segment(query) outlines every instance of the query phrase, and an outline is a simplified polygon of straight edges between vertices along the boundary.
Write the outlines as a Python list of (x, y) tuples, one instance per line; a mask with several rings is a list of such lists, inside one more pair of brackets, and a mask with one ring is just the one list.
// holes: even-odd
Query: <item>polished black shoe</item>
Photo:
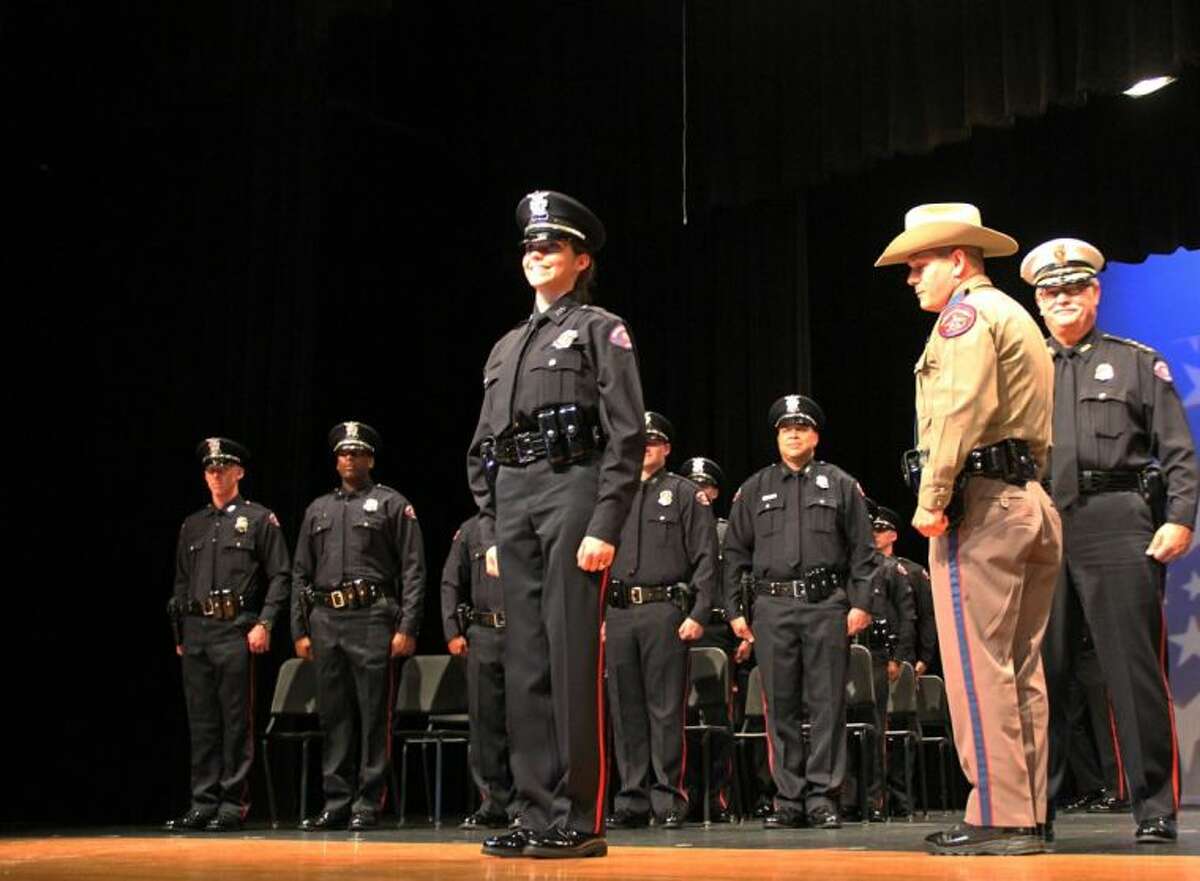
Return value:
[(211, 820), (215, 819), (215, 812), (198, 810), (193, 808), (181, 816), (167, 820), (162, 827), (166, 831), (188, 831), (205, 829)]
[(563, 829), (555, 827), (536, 837), (527, 847), (525, 853), (529, 856), (546, 859), (601, 857), (607, 855), (607, 842), (603, 835), (585, 833), (572, 829)]
[(978, 826), (964, 823), (927, 836), (925, 840), (934, 855), (1024, 855), (1045, 852), (1045, 842), (1036, 827), (1012, 827)]
[(349, 831), (356, 832), (368, 831), (377, 828), (379, 824), (379, 819), (377, 814), (372, 812), (360, 812), (352, 815), (348, 825)]
[(238, 815), (222, 815), (218, 814), (211, 819), (204, 827), (207, 832), (229, 832), (240, 831), (243, 826), (242, 818)]
[(1163, 816), (1143, 821), (1137, 826), (1136, 839), (1138, 843), (1154, 843), (1173, 842), (1177, 840), (1178, 836), (1176, 819), (1168, 816)]
[(1076, 796), (1060, 804), (1057, 808), (1064, 813), (1084, 810), (1105, 798), (1109, 794), (1103, 789), (1096, 789)]
[(868, 810), (867, 816), (867, 820), (872, 823), (883, 823), (887, 821), (888, 817), (887, 813), (883, 809), (873, 807)]
[(1103, 797), (1090, 803), (1086, 808), (1086, 812), (1094, 814), (1106, 814), (1131, 813), (1131, 803), (1126, 799), (1122, 799), (1110, 794), (1105, 793)]
[(476, 812), (469, 815), (460, 823), (459, 828), (471, 830), (476, 829), (497, 829), (508, 828), (510, 821), (505, 814), (495, 814), (480, 812)]
[(838, 829), (842, 828), (842, 823), (837, 811), (826, 807), (818, 807), (808, 812), (807, 818), (808, 824), (811, 828), (829, 830)]
[[(710, 811), (709, 822), (713, 824), (729, 824), (735, 822), (735, 818), (731, 811), (721, 808), (715, 808)], [(703, 818), (701, 813), (700, 819), (702, 822)]]
[(347, 828), (349, 820), (349, 813), (344, 811), (334, 812), (326, 810), (315, 816), (303, 819), (297, 827), (302, 831), (318, 831), (343, 830)]
[(526, 851), (536, 838), (530, 830), (523, 828), (519, 828), (510, 832), (485, 838), (480, 851), (486, 855), (505, 858), (510, 857), (520, 857), (529, 855)]
[(756, 819), (764, 819), (775, 811), (770, 801), (760, 801), (755, 806), (750, 815)]
[(807, 816), (803, 812), (788, 810), (777, 810), (767, 815), (763, 820), (763, 828), (768, 830), (779, 829), (792, 829), (805, 828), (809, 825)]
[(672, 830), (684, 828), (685, 818), (682, 813), (672, 811), (660, 820), (659, 825), (662, 829)]
[(608, 818), (606, 824), (609, 828), (616, 829), (632, 829), (645, 827), (649, 825), (649, 815), (636, 813), (623, 810), (618, 810)]

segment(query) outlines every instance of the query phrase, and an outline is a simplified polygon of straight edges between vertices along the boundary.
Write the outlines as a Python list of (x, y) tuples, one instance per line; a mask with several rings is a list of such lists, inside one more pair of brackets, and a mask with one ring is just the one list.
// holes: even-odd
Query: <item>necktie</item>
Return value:
[(531, 341), (549, 318), (543, 312), (531, 316), (524, 331), (520, 344), (517, 358), (509, 361), (502, 369), (501, 378), (508, 381), (510, 390), (508, 414), (508, 425), (515, 427), (517, 415), (515, 411), (520, 369)]
[(1051, 475), (1053, 500), (1060, 511), (1068, 509), (1078, 501), (1079, 491), (1078, 456), (1076, 418), (1077, 405), (1076, 382), (1076, 361), (1074, 349), (1062, 349), (1055, 358), (1055, 390), (1054, 397), (1052, 465)]

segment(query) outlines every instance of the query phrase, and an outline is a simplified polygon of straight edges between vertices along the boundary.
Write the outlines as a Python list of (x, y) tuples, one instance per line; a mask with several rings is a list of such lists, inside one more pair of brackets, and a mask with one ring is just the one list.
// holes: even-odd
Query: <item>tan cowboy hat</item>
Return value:
[(1007, 235), (983, 226), (979, 209), (968, 203), (936, 203), (916, 206), (905, 215), (905, 231), (892, 240), (874, 264), (877, 267), (904, 263), (912, 255), (922, 251), (949, 246), (971, 246), (981, 248), (985, 257), (1009, 256), (1019, 249), (1017, 241)]

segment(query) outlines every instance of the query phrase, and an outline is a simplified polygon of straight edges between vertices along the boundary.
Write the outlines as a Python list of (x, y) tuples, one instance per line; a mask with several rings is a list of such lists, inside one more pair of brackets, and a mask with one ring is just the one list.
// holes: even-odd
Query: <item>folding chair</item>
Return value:
[[(871, 652), (864, 646), (851, 643), (846, 686), (846, 716), (856, 715), (860, 718), (874, 718), (875, 700)], [(869, 739), (878, 735), (872, 722), (854, 721), (846, 723), (846, 736), (857, 736), (859, 752), (859, 771), (857, 775), (858, 805), (866, 806), (867, 779), (865, 773), (870, 745)]]
[[(706, 826), (711, 825), (710, 806), (711, 782), (711, 737), (715, 735), (733, 739), (734, 733), (729, 716), (732, 694), (729, 659), (725, 651), (715, 647), (696, 647), (689, 650), (689, 674), (690, 688), (687, 704), (688, 710), (698, 710), (700, 722), (684, 726), (686, 732), (700, 732), (703, 790), (703, 819)], [(722, 706), (722, 719), (727, 721), (711, 722), (705, 718), (704, 707)], [(735, 813), (740, 819), (741, 807), (739, 788), (734, 785)]]
[(910, 662), (902, 662), (900, 676), (889, 685), (888, 720), (898, 722), (904, 726), (887, 730), (884, 735), (889, 746), (898, 741), (902, 744), (905, 766), (905, 793), (910, 810), (909, 819), (911, 823), (915, 812), (915, 804), (912, 791), (913, 753), (916, 753), (916, 772), (920, 780), (923, 809), (927, 812), (927, 791), (921, 736), (917, 724), (917, 692), (916, 675)]
[(299, 789), (300, 817), (307, 817), (307, 800), (310, 742), (324, 737), (318, 726), (315, 667), (311, 663), (299, 658), (293, 658), (284, 662), (277, 677), (271, 705), (270, 717), (260, 741), (267, 786), (268, 802), (272, 829), (279, 827), (273, 774), (271, 769), (269, 746), (272, 741), (299, 741), (301, 745), (301, 768)]
[(926, 746), (934, 746), (938, 749), (939, 789), (941, 810), (949, 809), (949, 795), (948, 780), (951, 772), (947, 772), (947, 765), (954, 753), (951, 723), (946, 699), (944, 682), (940, 676), (922, 675), (917, 679), (917, 711), (921, 732), (922, 751)]

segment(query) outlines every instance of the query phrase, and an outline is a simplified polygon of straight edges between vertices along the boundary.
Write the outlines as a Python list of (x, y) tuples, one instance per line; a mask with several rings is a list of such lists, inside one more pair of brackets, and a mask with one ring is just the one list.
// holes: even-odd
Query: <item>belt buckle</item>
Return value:
[(214, 602), (210, 596), (201, 601), (201, 608), (202, 614), (206, 617), (213, 617), (216, 611), (216, 607)]
[(521, 435), (517, 435), (513, 438), (517, 459), (519, 465), (527, 465), (537, 460), (536, 456), (532, 448), (532, 441), (523, 441)]
[(504, 611), (497, 611), (492, 614), (496, 629), (503, 629), (506, 625), (506, 619)]
[(629, 600), (632, 604), (639, 605), (644, 603), (644, 599), (642, 589), (639, 585), (628, 588)]
[(329, 596), (332, 607), (336, 609), (341, 609), (345, 607), (347, 601), (346, 596), (341, 589), (330, 592)]
[(792, 594), (795, 599), (806, 601), (808, 600), (805, 582), (798, 580), (792, 582)]

